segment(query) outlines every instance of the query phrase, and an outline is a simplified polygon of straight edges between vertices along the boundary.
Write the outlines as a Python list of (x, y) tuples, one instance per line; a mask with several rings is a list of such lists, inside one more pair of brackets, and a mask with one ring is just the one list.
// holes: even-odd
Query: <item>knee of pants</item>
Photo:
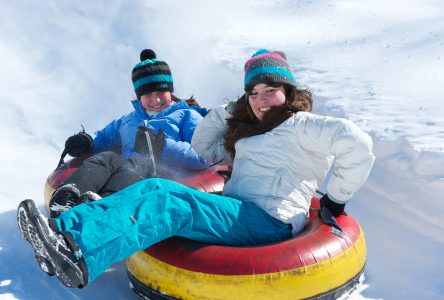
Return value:
[(120, 155), (115, 152), (111, 151), (104, 151), (106, 152), (101, 152), (94, 155), (87, 159), (85, 162), (89, 161), (89, 162), (93, 163), (97, 163), (105, 166), (109, 166), (111, 165), (116, 166), (121, 164), (122, 159)]
[(142, 193), (145, 191), (159, 190), (160, 189), (166, 192), (167, 191), (178, 191), (184, 189), (188, 188), (187, 187), (181, 184), (167, 179), (159, 178), (155, 177), (157, 178), (150, 178), (144, 179), (138, 183), (134, 184), (140, 189)]

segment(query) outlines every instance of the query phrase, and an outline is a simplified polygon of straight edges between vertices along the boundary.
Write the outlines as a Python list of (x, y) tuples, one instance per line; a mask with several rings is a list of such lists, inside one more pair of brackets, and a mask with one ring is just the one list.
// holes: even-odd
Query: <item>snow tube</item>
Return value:
[[(359, 225), (351, 215), (338, 216), (337, 221), (345, 234), (341, 237), (335, 234), (330, 227), (322, 223), (318, 216), (319, 198), (312, 198), (309, 221), (302, 233), (292, 239), (272, 244), (247, 247), (236, 247), (206, 244), (179, 237), (173, 237), (136, 253), (127, 259), (127, 271), (133, 291), (143, 299), (256, 299), (335, 299), (354, 288), (359, 282), (359, 277), (363, 272), (366, 260), (366, 246), (364, 234)], [(209, 169), (179, 181), (184, 184), (208, 192), (221, 193), (226, 178), (221, 175), (227, 169), (220, 166), (214, 166)], [(81, 161), (75, 159), (68, 162), (66, 166), (53, 172), (48, 178), (45, 188), (45, 200), (48, 205), (50, 196), (56, 187), (80, 165)]]
[(49, 203), (50, 199), (56, 188), (76, 170), (82, 163), (84, 159), (75, 158), (68, 161), (63, 165), (52, 172), (48, 177), (45, 183), (44, 191), (44, 195), (45, 207), (49, 209)]
[(134, 290), (143, 299), (294, 299), (335, 299), (352, 289), (359, 283), (359, 278), (364, 269), (366, 258), (366, 247), (364, 235), (359, 225), (350, 215), (340, 217), (336, 219), (346, 235), (342, 238), (332, 233), (331, 228), (320, 221), (317, 214), (319, 199), (314, 198), (312, 202), (312, 207), (308, 224), (301, 234), (289, 240), (273, 244), (248, 247), (235, 247), (206, 244), (177, 237), (170, 238), (132, 256), (127, 260), (128, 274)]

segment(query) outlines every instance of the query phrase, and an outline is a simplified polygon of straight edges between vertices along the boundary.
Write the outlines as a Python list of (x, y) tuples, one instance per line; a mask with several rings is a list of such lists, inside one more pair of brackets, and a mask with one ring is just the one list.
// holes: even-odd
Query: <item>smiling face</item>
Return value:
[(163, 110), (171, 105), (172, 101), (171, 93), (168, 91), (155, 91), (157, 92), (153, 92), (142, 95), (140, 99), (142, 105), (145, 110), (149, 112), (159, 112)]
[(252, 90), (248, 96), (249, 103), (251, 107), (253, 112), (257, 118), (257, 119), (261, 120), (266, 112), (273, 106), (280, 106), (284, 104), (286, 99), (284, 86), (283, 85), (275, 87), (262, 83), (254, 86)]

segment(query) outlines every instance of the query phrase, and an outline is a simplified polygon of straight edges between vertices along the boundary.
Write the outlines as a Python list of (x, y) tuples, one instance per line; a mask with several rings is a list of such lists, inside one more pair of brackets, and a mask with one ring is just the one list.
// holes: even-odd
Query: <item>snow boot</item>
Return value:
[(27, 199), (20, 203), (17, 210), (17, 220), (23, 236), (32, 246), (36, 260), (43, 271), (50, 275), (57, 275), (58, 279), (67, 287), (76, 287), (80, 288), (88, 284), (88, 273), (86, 265), (81, 252), (70, 234), (66, 232), (57, 232), (55, 224), (51, 219), (46, 219), (38, 210), (33, 200)]
[(51, 218), (56, 218), (62, 213), (81, 203), (80, 198), (81, 193), (75, 184), (65, 184), (57, 189), (53, 194), (49, 202), (49, 209)]
[(96, 193), (89, 191), (86, 192), (80, 195), (79, 199), (80, 201), (80, 203), (84, 203), (91, 202), (101, 199), (102, 197)]
[[(42, 270), (44, 272), (48, 275), (51, 276), (55, 275), (56, 273), (51, 263), (47, 260), (41, 256), (36, 255), (35, 256), (35, 260)], [(20, 216), (19, 210), (17, 213), (17, 220), (18, 226), (22, 236), (27, 242), (31, 244), (31, 240), (30, 235), (28, 231), (26, 219), (27, 218), (21, 217)]]

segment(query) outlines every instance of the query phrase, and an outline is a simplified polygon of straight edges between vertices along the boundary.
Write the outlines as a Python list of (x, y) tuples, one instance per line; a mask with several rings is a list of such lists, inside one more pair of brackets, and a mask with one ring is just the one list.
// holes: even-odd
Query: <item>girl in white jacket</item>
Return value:
[(21, 233), (34, 249), (36, 260), (45, 272), (55, 274), (66, 285), (72, 287), (82, 287), (91, 282), (112, 264), (169, 237), (176, 235), (203, 242), (234, 245), (254, 245), (274, 242), (286, 239), (299, 233), (306, 224), (311, 198), (334, 162), (334, 170), (327, 186), (327, 194), (321, 198), (321, 209), (330, 211), (334, 217), (343, 213), (345, 204), (365, 181), (374, 161), (371, 138), (350, 121), (311, 114), (311, 94), (307, 91), (298, 89), (289, 66), (283, 53), (260, 50), (245, 64), (245, 95), (235, 102), (215, 108), (201, 121), (194, 133), (192, 144), (197, 153), (211, 163), (232, 164), (232, 174), (224, 189), (223, 196), (201, 192), (165, 179), (152, 178), (141, 181), (103, 199), (79, 205), (55, 218), (48, 220), (39, 212), (32, 200), (22, 201), (18, 208), (18, 222)]
[(371, 138), (353, 123), (347, 120), (316, 115), (310, 113), (312, 106), (311, 93), (307, 90), (298, 88), (283, 53), (260, 50), (245, 64), (245, 95), (236, 102), (213, 109), (197, 128), (193, 137), (192, 146), (199, 154), (209, 162), (229, 163), (233, 165), (233, 171), (230, 179), (224, 188), (224, 195), (254, 203), (275, 218), (292, 225), (293, 235), (300, 233), (307, 221), (311, 199), (334, 161), (334, 170), (327, 186), (327, 194), (321, 198), (321, 206), (328, 208), (334, 217), (344, 213), (345, 204), (362, 185), (367, 178), (374, 161)]

